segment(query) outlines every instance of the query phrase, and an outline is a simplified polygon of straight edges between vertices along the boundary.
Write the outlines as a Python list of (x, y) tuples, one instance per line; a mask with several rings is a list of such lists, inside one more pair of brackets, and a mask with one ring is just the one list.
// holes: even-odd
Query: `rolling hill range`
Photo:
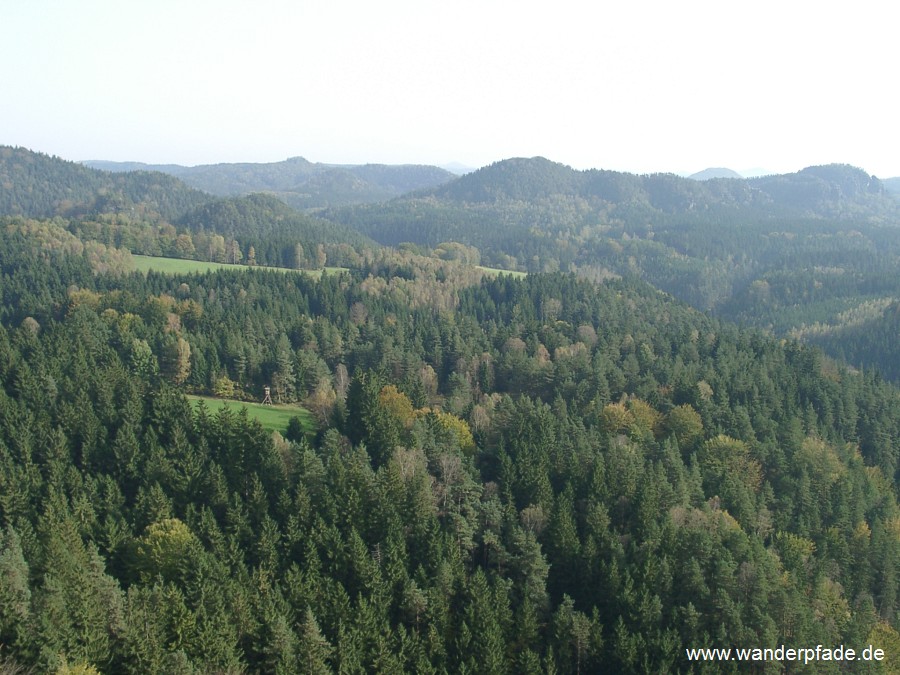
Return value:
[(315, 267), (323, 258), (340, 265), (354, 259), (354, 249), (378, 247), (370, 238), (342, 224), (323, 220), (291, 207), (272, 195), (256, 194), (222, 198), (188, 186), (178, 178), (156, 171), (141, 170), (117, 172), (104, 171), (20, 148), (1, 147), (0, 152), (0, 216), (42, 219), (60, 217), (70, 233), (86, 240), (128, 249), (134, 253), (180, 257), (231, 263), (245, 257), (263, 265), (286, 267)]
[[(436, 188), (404, 197), (387, 204), (328, 210), (325, 216), (347, 222), (388, 245), (405, 241), (433, 245), (449, 238), (487, 249), (486, 253), (513, 254), (514, 238), (542, 238), (552, 233), (576, 234), (584, 228), (620, 229), (632, 235), (664, 227), (683, 227), (713, 223), (772, 222), (777, 219), (854, 220), (876, 224), (900, 221), (900, 205), (877, 179), (856, 168), (843, 165), (812, 167), (796, 173), (743, 180), (719, 179), (696, 181), (669, 174), (639, 175), (600, 170), (578, 171), (542, 158), (504, 160)], [(527, 266), (530, 262), (519, 258), (519, 265)]]
[[(491, 267), (528, 272), (574, 271), (592, 279), (637, 276), (683, 300), (726, 319), (815, 340), (836, 356), (851, 355), (855, 365), (877, 365), (888, 373), (894, 349), (863, 349), (862, 322), (881, 321), (884, 309), (900, 298), (900, 203), (883, 182), (847, 164), (810, 167), (796, 173), (755, 178), (694, 180), (669, 174), (638, 175), (602, 170), (578, 171), (543, 158), (505, 160), (435, 186), (450, 174), (413, 167), (326, 167), (299, 158), (276, 164), (199, 167), (197, 174), (220, 180), (218, 189), (238, 191), (253, 186), (272, 188), (268, 193), (219, 198), (189, 187), (174, 176), (148, 171), (101, 171), (14, 147), (0, 150), (0, 215), (45, 218), (63, 215), (72, 234), (139, 253), (224, 262), (240, 260), (282, 267), (353, 266), (363, 248), (411, 243), (421, 252), (454, 250), (440, 245), (452, 241), (472, 248), (465, 258)], [(283, 189), (299, 176), (306, 176), (306, 189), (334, 195), (337, 183), (343, 184), (343, 206), (319, 210), (316, 218), (286, 205)], [(386, 202), (346, 205), (358, 182), (381, 185), (385, 193), (414, 189)]]
[[(802, 221), (873, 226), (900, 222), (900, 203), (884, 189), (882, 182), (858, 169), (843, 165), (811, 167), (797, 173), (744, 180), (714, 179), (701, 182), (669, 174), (639, 175), (600, 170), (578, 171), (542, 158), (504, 160), (429, 191), (423, 191), (383, 204), (329, 210), (322, 215), (353, 226), (384, 244), (395, 245), (405, 241), (432, 246), (448, 239), (479, 247), (489, 263), (536, 271), (549, 267), (617, 265), (610, 254), (638, 239), (645, 245), (663, 243), (675, 257), (719, 258), (746, 252), (745, 230), (760, 227), (766, 233), (790, 229)], [(718, 298), (706, 298), (705, 305), (712, 306)]]
[(838, 330), (848, 316), (870, 311), (900, 296), (900, 203), (880, 180), (846, 164), (811, 167), (795, 173), (740, 180), (730, 179), (691, 180), (670, 174), (638, 175), (600, 170), (578, 171), (543, 158), (504, 160), (434, 189), (415, 193), (388, 203), (327, 210), (325, 217), (348, 224), (387, 246), (410, 242), (430, 248), (448, 240), (479, 248), (483, 264), (531, 272), (573, 270), (592, 278), (635, 275), (699, 308), (785, 335), (817, 324)]
[(811, 166), (796, 173), (741, 180), (713, 179), (697, 182), (671, 174), (637, 175), (605, 170), (576, 171), (567, 166), (537, 157), (528, 159), (517, 158), (498, 162), (431, 191), (434, 197), (448, 201), (486, 203), (523, 200), (533, 201), (561, 196), (581, 199), (601, 207), (642, 206), (660, 214), (698, 213), (739, 209), (749, 216), (765, 217), (782, 216), (844, 217), (860, 214), (867, 216), (889, 213), (898, 215), (898, 203), (888, 197), (881, 181), (850, 165)]
[(272, 193), (291, 206), (301, 209), (315, 209), (324, 207), (385, 201), (415, 190), (432, 188), (451, 180), (456, 176), (448, 171), (434, 166), (369, 164), (363, 165), (337, 165), (310, 162), (302, 157), (294, 157), (281, 162), (267, 163), (227, 163), (189, 167), (177, 165), (149, 165), (133, 162), (85, 161), (86, 166), (112, 172), (129, 172), (137, 170), (159, 171), (177, 177), (190, 186), (218, 196), (238, 196), (256, 192)]

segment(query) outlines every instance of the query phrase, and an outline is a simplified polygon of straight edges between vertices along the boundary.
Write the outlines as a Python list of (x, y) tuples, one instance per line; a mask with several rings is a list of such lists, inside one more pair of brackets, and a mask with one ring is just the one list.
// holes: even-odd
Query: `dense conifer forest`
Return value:
[[(688, 662), (686, 648), (875, 645), (889, 655), (866, 672), (896, 672), (900, 649), (900, 391), (874, 369), (854, 370), (801, 340), (830, 339), (834, 331), (813, 329), (815, 308), (796, 336), (734, 326), (652, 287), (637, 269), (597, 274), (563, 264), (518, 279), (475, 267), (490, 248), (452, 235), (390, 250), (337, 226), (256, 196), (222, 202), (187, 190), (183, 202), (129, 192), (131, 177), (48, 163), (89, 179), (29, 203), (26, 189), (2, 190), (6, 214), (0, 229), (0, 669), (92, 673), (690, 673), (747, 672), (734, 662)], [(819, 264), (813, 239), (831, 254), (857, 239), (838, 221), (796, 214), (769, 224), (767, 232), (792, 230), (798, 250), (780, 249), (783, 277), (769, 271), (767, 294), (787, 308), (799, 276), (787, 274), (791, 255), (796, 270)], [(311, 433), (298, 422), (273, 434), (247, 413), (187, 400), (186, 393), (260, 402), (267, 386), (276, 402), (303, 405), (317, 421)], [(831, 298), (870, 293), (871, 313), (895, 319), (888, 224), (871, 224), (860, 237), (884, 237), (879, 271), (867, 281), (841, 274)], [(252, 247), (253, 264), (188, 276), (133, 272), (131, 252), (247, 263)], [(320, 276), (259, 269), (263, 263), (312, 270), (337, 261), (348, 271)], [(100, 206), (93, 196), (120, 184), (126, 208)], [(791, 664), (790, 672), (840, 673), (841, 663)], [(438, 198), (420, 196), (384, 208), (410, 209)], [(892, 198), (869, 185), (885, 219)], [(538, 175), (522, 192), (557, 189)], [(59, 200), (73, 194), (90, 208), (71, 210)], [(744, 311), (764, 292), (761, 283), (733, 313)], [(2, 181), (21, 180), (8, 161)], [(896, 341), (867, 334), (889, 352)], [(750, 226), (732, 235), (757, 240)], [(753, 672), (783, 672), (775, 662)]]

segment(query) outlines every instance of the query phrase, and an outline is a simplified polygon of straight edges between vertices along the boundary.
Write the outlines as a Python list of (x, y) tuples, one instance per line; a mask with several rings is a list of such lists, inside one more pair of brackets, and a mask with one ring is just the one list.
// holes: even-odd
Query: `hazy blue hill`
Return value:
[(894, 194), (900, 194), (900, 177), (894, 177), (892, 178), (883, 179), (882, 182), (887, 192)]
[(125, 173), (111, 173), (22, 148), (0, 147), (0, 215), (18, 215), (40, 218), (121, 211), (139, 207), (142, 212), (152, 212), (167, 220), (171, 220), (209, 200), (208, 195), (187, 186), (175, 177), (162, 173), (142, 170)]
[(731, 180), (718, 183), (718, 190), (703, 183), (672, 174), (652, 174), (652, 175), (640, 177), (640, 184), (652, 206), (663, 213), (687, 213), (698, 210), (703, 210), (718, 206), (732, 206), (736, 199), (747, 196), (740, 186), (730, 186)]
[(390, 165), (370, 164), (358, 166), (338, 166), (314, 173), (300, 185), (292, 189), (272, 193), (293, 207), (305, 210), (312, 210), (345, 205), (364, 204), (387, 201), (400, 195), (442, 184), (453, 178), (452, 174), (436, 167), (413, 165)]
[(620, 215), (627, 220), (630, 210), (637, 208), (644, 217), (647, 209), (658, 214), (684, 218), (735, 217), (764, 220), (776, 217), (861, 218), (875, 222), (900, 221), (900, 209), (880, 180), (855, 167), (839, 164), (811, 167), (792, 174), (766, 176), (752, 179), (711, 178), (701, 181), (670, 174), (639, 175), (599, 170), (577, 171), (541, 158), (517, 159), (500, 162), (463, 177), (432, 192), (432, 196), (442, 201), (456, 203), (498, 203), (504, 200), (539, 202), (552, 198), (578, 198), (605, 212), (625, 210)]
[(731, 169), (725, 168), (708, 168), (690, 175), (689, 178), (702, 181), (713, 179), (720, 179), (724, 178), (733, 179), (742, 179), (741, 174)]
[(292, 190), (320, 170), (316, 165), (301, 157), (294, 157), (281, 162), (269, 163), (226, 163), (188, 167), (180, 174), (187, 183), (216, 195), (223, 196), (231, 196), (264, 191), (278, 192)]
[(575, 194), (582, 191), (584, 184), (584, 175), (567, 166), (539, 157), (529, 158), (516, 158), (500, 161), (461, 177), (433, 191), (433, 195), (440, 199), (456, 202), (483, 203), (494, 203), (509, 200), (536, 200), (560, 194)]
[(136, 171), (157, 171), (173, 175), (178, 175), (188, 170), (190, 168), (176, 164), (164, 164), (162, 165), (131, 161), (122, 162), (103, 160), (86, 160), (79, 163), (89, 168), (118, 173)]
[(469, 173), (477, 169), (476, 167), (468, 166), (458, 162), (450, 162), (452, 163), (445, 164), (440, 167), (456, 175), (463, 175)]
[(131, 171), (137, 169), (151, 169), (177, 176), (193, 187), (220, 196), (236, 196), (259, 192), (270, 192), (296, 208), (311, 209), (348, 204), (368, 203), (387, 200), (415, 190), (432, 188), (456, 178), (454, 174), (438, 167), (423, 165), (391, 165), (377, 164), (355, 165), (337, 165), (311, 162), (301, 157), (295, 157), (280, 162), (264, 163), (226, 163), (188, 167), (176, 165), (146, 165), (134, 162), (114, 162), (92, 161), (85, 164), (109, 171)]
[(779, 175), (743, 180), (713, 177), (701, 181), (670, 174), (637, 175), (603, 170), (579, 171), (540, 157), (503, 160), (466, 175), (429, 192), (430, 196), (448, 204), (501, 204), (505, 202), (539, 202), (552, 198), (580, 198), (602, 208), (642, 205), (662, 213), (690, 215), (712, 211), (741, 209), (745, 216), (757, 218), (785, 215), (831, 217), (845, 215), (882, 216), (896, 206), (893, 200), (885, 199), (886, 191), (881, 181), (857, 168), (845, 165), (810, 167), (794, 174)]
[(747, 180), (751, 186), (767, 196), (772, 206), (793, 211), (798, 214), (826, 217), (859, 216), (879, 217), (896, 210), (896, 201), (887, 198), (883, 182), (858, 168), (842, 164), (809, 167), (795, 173), (762, 177)]
[(798, 175), (805, 177), (812, 176), (842, 190), (844, 196), (855, 197), (867, 195), (881, 195), (884, 191), (881, 181), (859, 168), (845, 164), (829, 164), (831, 165), (811, 166), (799, 171)]
[(612, 205), (642, 205), (665, 211), (681, 208), (691, 208), (692, 202), (708, 200), (709, 193), (696, 183), (672, 174), (656, 174), (644, 176), (605, 170), (579, 171), (541, 157), (529, 158), (516, 158), (500, 161), (466, 175), (429, 193), (440, 200), (459, 204), (472, 203), (501, 205), (506, 202), (529, 202), (538, 203), (553, 200), (577, 198), (601, 207)]
[(511, 202), (536, 202), (562, 198), (580, 198), (599, 208), (617, 207), (666, 213), (703, 213), (723, 209), (751, 209), (754, 217), (796, 215), (806, 217), (830, 217), (852, 215), (883, 216), (895, 206), (884, 183), (857, 168), (839, 164), (808, 168), (796, 173), (733, 181), (730, 170), (711, 169), (686, 179), (672, 174), (639, 175), (599, 170), (578, 171), (542, 157), (505, 159), (459, 177), (439, 167), (416, 165), (333, 165), (310, 162), (300, 156), (280, 162), (202, 165), (194, 167), (91, 161), (87, 165), (126, 175), (148, 170), (173, 174), (192, 187), (220, 196), (233, 196), (269, 191), (295, 208), (307, 210), (383, 202), (414, 192), (413, 199), (425, 194), (446, 204), (499, 204)]

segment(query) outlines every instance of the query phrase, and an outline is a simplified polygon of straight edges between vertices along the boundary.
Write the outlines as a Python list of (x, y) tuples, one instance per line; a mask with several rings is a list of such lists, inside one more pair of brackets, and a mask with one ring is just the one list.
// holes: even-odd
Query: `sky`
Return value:
[(0, 0), (0, 144), (20, 146), (73, 160), (98, 159), (191, 165), (224, 162), (270, 162), (296, 156), (328, 163), (459, 164), (475, 168), (509, 157), (543, 156), (578, 169), (601, 168), (640, 173), (664, 172), (691, 173), (712, 166), (783, 173), (818, 164), (849, 163), (881, 177), (900, 176), (900, 125), (897, 118), (898, 11), (888, 3), (865, 0), (849, 3), (770, 0), (544, 2), (492, 0), (241, 0)]

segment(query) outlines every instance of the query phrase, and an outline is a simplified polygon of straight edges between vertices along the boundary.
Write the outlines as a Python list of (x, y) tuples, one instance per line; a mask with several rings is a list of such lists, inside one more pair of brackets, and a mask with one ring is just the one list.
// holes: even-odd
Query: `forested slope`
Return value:
[[(0, 654), (10, 662), (54, 669), (62, 662), (94, 665), (100, 672), (599, 672), (690, 672), (685, 647), (896, 644), (900, 527), (897, 499), (900, 411), (898, 391), (870, 375), (851, 374), (808, 347), (720, 324), (632, 279), (594, 285), (566, 275), (479, 278), (460, 266), (378, 254), (342, 278), (231, 271), (185, 277), (95, 274), (84, 258), (65, 251), (38, 257), (22, 233), (4, 234), (0, 254), (0, 523)], [(223, 376), (252, 392), (271, 382), (278, 398), (315, 404), (321, 430), (314, 440), (274, 438), (244, 416), (189, 406), (181, 392), (209, 388)], [(718, 662), (692, 672), (739, 672)], [(829, 662), (805, 672), (839, 672)]]
[(34, 218), (49, 218), (54, 216), (75, 217), (90, 214), (132, 212), (136, 211), (150, 220), (171, 220), (211, 199), (208, 195), (188, 187), (178, 180), (162, 173), (141, 171), (115, 174), (91, 169), (78, 164), (21, 148), (0, 146), (0, 215), (16, 215)]
[[(185, 214), (176, 223), (192, 233), (208, 231), (225, 234), (239, 241), (244, 252), (254, 247), (254, 256), (257, 263), (282, 267), (296, 267), (297, 243), (301, 243), (301, 255), (315, 255), (317, 248), (327, 245), (333, 252), (342, 247), (349, 250), (378, 246), (372, 240), (346, 226), (313, 217), (289, 207), (274, 196), (262, 194), (253, 194), (248, 196), (215, 200)], [(337, 258), (333, 253), (332, 260)]]
[(4, 226), (18, 229), (63, 231), (92, 246), (127, 250), (132, 253), (228, 263), (243, 263), (295, 268), (320, 268), (327, 262), (340, 266), (356, 260), (358, 251), (377, 246), (373, 241), (346, 226), (318, 219), (290, 207), (271, 195), (257, 194), (221, 199), (188, 187), (178, 179), (161, 173), (146, 171), (110, 173), (23, 149), (4, 147), (0, 151), (0, 217), (5, 217)]
[(809, 332), (807, 339), (852, 365), (861, 368), (877, 367), (885, 377), (895, 382), (900, 381), (900, 362), (897, 351), (900, 340), (900, 302), (895, 301), (887, 304), (880, 303), (858, 317), (853, 317), (844, 326), (815, 326), (817, 330)]

